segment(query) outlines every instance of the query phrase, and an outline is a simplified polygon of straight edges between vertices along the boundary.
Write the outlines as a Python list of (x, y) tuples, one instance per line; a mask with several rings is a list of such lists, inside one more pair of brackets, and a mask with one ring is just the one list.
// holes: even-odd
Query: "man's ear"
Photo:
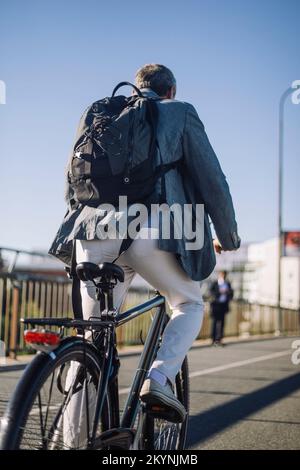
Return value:
[(174, 99), (176, 94), (176, 85), (172, 85), (174, 86), (170, 87), (166, 93), (166, 98), (169, 99)]

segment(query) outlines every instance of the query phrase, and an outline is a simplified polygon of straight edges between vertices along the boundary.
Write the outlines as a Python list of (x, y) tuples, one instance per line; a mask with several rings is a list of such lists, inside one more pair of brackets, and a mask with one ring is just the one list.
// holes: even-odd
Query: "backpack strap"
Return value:
[[(174, 162), (172, 162), (164, 164), (159, 165), (156, 170), (156, 176), (157, 178), (161, 178), (161, 183), (162, 187), (161, 188), (160, 201), (159, 201), (161, 204), (166, 202), (166, 187), (165, 174), (171, 170), (177, 168), (181, 174), (183, 159), (182, 157)], [(160, 155), (161, 157), (161, 152)]]
[(139, 88), (138, 88), (133, 84), (127, 81), (122, 81), (124, 82), (120, 82), (114, 89), (111, 97), (115, 97), (114, 96), (119, 89), (120, 88), (124, 86), (131, 86), (137, 93), (139, 97), (144, 97), (144, 96), (140, 90)]
[(77, 275), (76, 270), (76, 241), (74, 238), (73, 243), (71, 259), (70, 277), (72, 280), (72, 295), (71, 293), (72, 301), (72, 306), (74, 318), (78, 320), (83, 320), (82, 304), (82, 300), (80, 290), (80, 280)]

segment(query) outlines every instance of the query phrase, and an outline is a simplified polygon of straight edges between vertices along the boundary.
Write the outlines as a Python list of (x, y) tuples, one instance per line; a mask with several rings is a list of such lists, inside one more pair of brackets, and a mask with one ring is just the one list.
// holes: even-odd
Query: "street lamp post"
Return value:
[(277, 325), (277, 329), (276, 334), (280, 334), (282, 330), (282, 321), (281, 298), (281, 259), (283, 255), (283, 240), (282, 217), (282, 205), (283, 183), (283, 164), (284, 142), (284, 105), (287, 97), (300, 87), (299, 81), (297, 81), (297, 85), (288, 88), (282, 95), (280, 99), (279, 106), (279, 142), (278, 165), (278, 243), (279, 248), (278, 251), (278, 291), (277, 304), (278, 308)]

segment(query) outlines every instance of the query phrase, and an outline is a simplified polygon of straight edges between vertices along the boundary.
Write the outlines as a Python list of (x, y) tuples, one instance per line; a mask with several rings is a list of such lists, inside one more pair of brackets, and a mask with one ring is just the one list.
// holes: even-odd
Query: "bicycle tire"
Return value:
[[(15, 450), (25, 448), (22, 444), (24, 439), (24, 434), (29, 421), (30, 413), (37, 397), (40, 397), (40, 392), (47, 379), (52, 375), (57, 368), (68, 362), (74, 361), (86, 366), (87, 372), (91, 374), (91, 379), (90, 384), (94, 381), (98, 383), (101, 370), (101, 359), (96, 348), (80, 339), (75, 337), (65, 339), (57, 349), (50, 354), (42, 353), (38, 353), (24, 372), (8, 404), (2, 423), (0, 449), (5, 450)], [(103, 431), (110, 429), (114, 414), (114, 403), (110, 396), (109, 387), (106, 397), (100, 422)], [(42, 449), (39, 445), (37, 449)]]
[(143, 431), (139, 449), (152, 450), (181, 450), (185, 449), (188, 426), (189, 412), (189, 385), (188, 364), (187, 357), (186, 357), (179, 372), (176, 377), (175, 393), (185, 407), (187, 414), (185, 420), (181, 423), (170, 423), (166, 425), (167, 421), (163, 418), (154, 418), (152, 413), (148, 414), (147, 410), (143, 410)]
[[(140, 430), (140, 433), (138, 430), (138, 439), (135, 444), (135, 449), (146, 450), (181, 450), (185, 449), (188, 426), (190, 403), (190, 392), (189, 375), (188, 358), (186, 356), (176, 377), (175, 382), (175, 394), (184, 406), (187, 412), (185, 420), (181, 423), (170, 423), (168, 431), (170, 435), (171, 430), (177, 428), (177, 437), (175, 445), (174, 440), (169, 438), (164, 439), (162, 436), (157, 436), (155, 430), (158, 421), (162, 419), (153, 418), (146, 410), (146, 408), (141, 407), (139, 413), (139, 421), (137, 426)], [(166, 313), (165, 315), (166, 319), (164, 325), (161, 336), (170, 318)]]

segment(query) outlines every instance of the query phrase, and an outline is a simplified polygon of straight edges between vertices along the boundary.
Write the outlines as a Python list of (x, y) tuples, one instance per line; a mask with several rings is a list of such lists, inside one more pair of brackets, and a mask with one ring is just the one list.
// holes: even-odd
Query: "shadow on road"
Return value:
[(278, 381), (251, 393), (242, 396), (227, 403), (205, 411), (195, 416), (190, 417), (189, 422), (189, 429), (186, 444), (187, 448), (194, 446), (222, 431), (241, 420), (271, 404), (287, 396), (300, 389), (300, 374), (298, 373)]

